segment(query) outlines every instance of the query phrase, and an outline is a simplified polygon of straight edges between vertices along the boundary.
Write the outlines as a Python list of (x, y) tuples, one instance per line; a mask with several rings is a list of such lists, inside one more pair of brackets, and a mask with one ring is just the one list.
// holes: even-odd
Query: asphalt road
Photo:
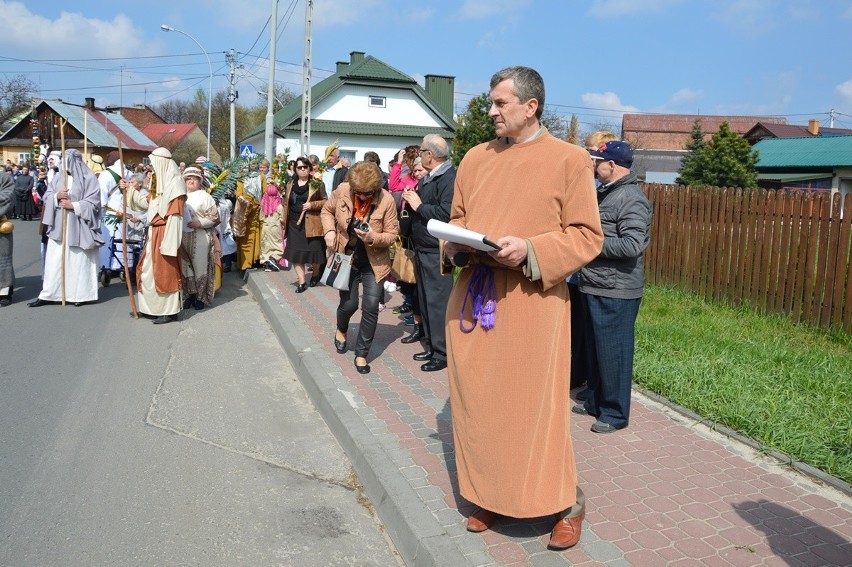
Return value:
[(36, 222), (16, 221), (14, 259), (17, 278), (13, 305), (0, 309), (0, 546), (0, 566), (66, 565), (205, 565), (393, 566), (402, 564), (355, 480), (350, 463), (307, 397), (262, 313), (236, 274), (227, 274), (213, 309), (185, 312), (179, 322), (156, 326), (147, 320), (130, 318), (126, 287), (117, 279), (101, 291), (97, 305), (26, 307), (40, 290), (40, 261)]

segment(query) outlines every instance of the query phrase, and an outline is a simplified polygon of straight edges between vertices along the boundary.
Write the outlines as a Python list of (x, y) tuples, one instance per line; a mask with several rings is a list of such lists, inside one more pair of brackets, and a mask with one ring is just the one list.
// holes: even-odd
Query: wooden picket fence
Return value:
[(647, 184), (643, 187), (654, 209), (651, 243), (646, 251), (645, 268), (648, 283), (681, 287), (699, 294), (709, 301), (739, 305), (747, 302), (762, 312), (784, 314), (796, 321), (824, 328), (839, 328), (852, 333), (852, 197), (848, 194), (844, 204), (839, 193), (832, 195), (825, 191), (788, 191)]

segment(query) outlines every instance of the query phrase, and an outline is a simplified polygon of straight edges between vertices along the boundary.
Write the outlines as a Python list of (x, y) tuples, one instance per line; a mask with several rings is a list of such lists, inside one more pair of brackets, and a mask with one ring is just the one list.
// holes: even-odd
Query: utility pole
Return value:
[(829, 113), (829, 127), (832, 128), (834, 127), (834, 120), (836, 116), (837, 113), (836, 113), (835, 109), (831, 109)]
[(229, 89), (228, 98), (230, 110), (230, 158), (232, 161), (235, 157), (235, 146), (236, 142), (235, 137), (235, 101), (239, 97), (235, 87), (236, 83), (236, 70), (235, 51), (233, 48), (228, 51), (227, 56), (229, 67)]
[(306, 156), (310, 154), (311, 118), (311, 80), (312, 58), (312, 32), (313, 10), (313, 0), (306, 0), (305, 3), (306, 8), (305, 13), (305, 38), (302, 83), (302, 108), (300, 142), (300, 155)]
[(271, 0), (270, 44), (269, 59), (269, 73), (268, 86), (267, 109), (265, 125), (265, 138), (264, 149), (267, 159), (273, 158), (275, 154), (273, 126), (274, 122), (273, 107), (274, 98), (275, 78), (276, 41), (277, 31), (277, 6), (278, 0)]

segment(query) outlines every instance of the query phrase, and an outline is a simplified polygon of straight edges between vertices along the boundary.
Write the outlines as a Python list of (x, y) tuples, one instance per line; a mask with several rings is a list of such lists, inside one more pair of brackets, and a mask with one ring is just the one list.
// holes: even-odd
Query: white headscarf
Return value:
[(186, 194), (186, 187), (181, 173), (177, 164), (172, 160), (170, 151), (163, 147), (159, 147), (150, 154), (150, 160), (156, 176), (156, 194), (159, 201), (158, 212), (163, 219), (166, 218), (169, 207), (169, 203), (174, 199)]

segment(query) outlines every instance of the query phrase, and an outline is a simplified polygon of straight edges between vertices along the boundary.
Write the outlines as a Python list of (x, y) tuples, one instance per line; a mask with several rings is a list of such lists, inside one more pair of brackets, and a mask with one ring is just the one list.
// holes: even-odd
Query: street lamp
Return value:
[[(278, 104), (282, 109), (285, 105), (278, 97), (273, 94), (273, 98)], [(258, 90), (257, 94), (264, 97), (268, 97), (270, 93)]]
[(160, 27), (165, 32), (176, 32), (185, 35), (198, 45), (205, 55), (207, 59), (209, 71), (208, 102), (207, 136), (207, 156), (208, 160), (211, 159), (210, 154), (211, 119), (212, 115), (212, 82), (213, 78), (212, 65), (208, 53), (200, 43), (190, 34), (162, 23)]

